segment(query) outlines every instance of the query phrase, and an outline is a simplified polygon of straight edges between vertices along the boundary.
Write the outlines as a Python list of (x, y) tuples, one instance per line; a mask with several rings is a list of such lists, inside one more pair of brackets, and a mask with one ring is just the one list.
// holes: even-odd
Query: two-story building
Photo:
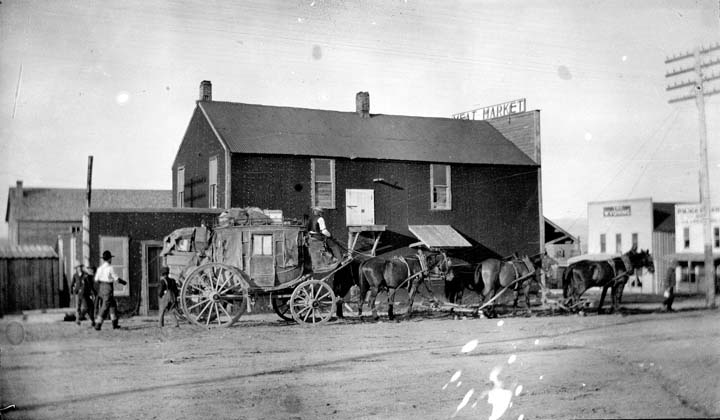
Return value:
[(173, 163), (173, 202), (176, 207), (224, 208), (254, 206), (281, 210), (286, 217), (303, 218), (312, 206), (322, 206), (335, 235), (342, 238), (350, 226), (384, 225), (385, 230), (379, 251), (416, 241), (408, 229), (408, 225), (450, 225), (484, 253), (504, 256), (515, 252), (535, 254), (543, 250), (545, 221), (542, 215), (539, 111), (531, 111), (486, 121), (375, 114), (370, 113), (369, 94), (362, 91), (355, 96), (355, 112), (346, 112), (213, 101), (210, 81), (200, 85), (200, 96)]

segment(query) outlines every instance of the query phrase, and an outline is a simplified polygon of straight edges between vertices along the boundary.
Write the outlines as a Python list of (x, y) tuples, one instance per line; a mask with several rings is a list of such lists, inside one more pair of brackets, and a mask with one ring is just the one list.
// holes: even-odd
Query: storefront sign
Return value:
[[(698, 204), (696, 205), (676, 205), (676, 222), (682, 225), (699, 224), (703, 222), (704, 214), (704, 207)], [(711, 223), (720, 223), (720, 207), (711, 207)]]
[(507, 116), (513, 114), (521, 113), (526, 111), (526, 99), (524, 98), (503, 103), (482, 108), (480, 108), (452, 115), (452, 117), (456, 119), (475, 120), (483, 120)]
[(631, 216), (631, 206), (627, 205), (622, 205), (620, 206), (615, 206), (603, 207), (603, 217), (614, 217)]

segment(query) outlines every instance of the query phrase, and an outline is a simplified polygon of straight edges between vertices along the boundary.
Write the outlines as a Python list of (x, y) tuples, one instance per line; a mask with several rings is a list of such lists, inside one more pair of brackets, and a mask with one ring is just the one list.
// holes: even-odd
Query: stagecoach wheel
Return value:
[(335, 295), (331, 288), (326, 282), (318, 280), (307, 280), (296, 287), (291, 296), (289, 304), (292, 316), (295, 320), (302, 325), (313, 325), (327, 322), (332, 317), (335, 301)]
[(286, 296), (281, 297), (277, 296), (272, 296), (271, 303), (273, 309), (278, 316), (282, 319), (288, 321), (294, 321), (294, 318), (292, 316), (290, 305), (290, 298)]
[(219, 263), (209, 263), (198, 267), (190, 273), (183, 283), (180, 295), (181, 305), (184, 316), (194, 324), (208, 328), (219, 327), (229, 327), (244, 313), (248, 297), (249, 284), (247, 275), (242, 271), (234, 267)]

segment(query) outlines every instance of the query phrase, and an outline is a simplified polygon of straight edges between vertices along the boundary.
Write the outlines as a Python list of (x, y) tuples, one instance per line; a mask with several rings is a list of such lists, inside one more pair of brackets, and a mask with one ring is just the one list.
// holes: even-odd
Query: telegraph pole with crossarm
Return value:
[(720, 65), (720, 59), (707, 59), (710, 52), (720, 50), (720, 44), (706, 48), (702, 47), (696, 48), (693, 53), (686, 53), (666, 59), (664, 64), (669, 64), (694, 58), (694, 66), (671, 71), (664, 75), (668, 78), (687, 73), (695, 72), (695, 80), (688, 80), (668, 85), (666, 91), (690, 87), (694, 93), (681, 97), (670, 99), (669, 103), (673, 103), (691, 99), (695, 99), (698, 110), (699, 120), (700, 150), (700, 167), (699, 172), (700, 194), (700, 202), (703, 212), (704, 260), (706, 295), (706, 307), (715, 307), (715, 270), (712, 252), (712, 240), (711, 207), (708, 160), (707, 151), (707, 131), (705, 117), (705, 97), (720, 93), (719, 89), (706, 90), (705, 83), (714, 80), (720, 79), (720, 75), (713, 72), (710, 76), (703, 75), (703, 69), (718, 65)]

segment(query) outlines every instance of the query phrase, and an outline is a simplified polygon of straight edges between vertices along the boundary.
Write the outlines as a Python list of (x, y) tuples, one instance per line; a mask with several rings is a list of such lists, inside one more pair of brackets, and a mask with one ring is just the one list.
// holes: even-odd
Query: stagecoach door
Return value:
[(374, 190), (362, 189), (346, 189), (346, 226), (361, 226), (374, 225), (375, 223), (374, 212)]

